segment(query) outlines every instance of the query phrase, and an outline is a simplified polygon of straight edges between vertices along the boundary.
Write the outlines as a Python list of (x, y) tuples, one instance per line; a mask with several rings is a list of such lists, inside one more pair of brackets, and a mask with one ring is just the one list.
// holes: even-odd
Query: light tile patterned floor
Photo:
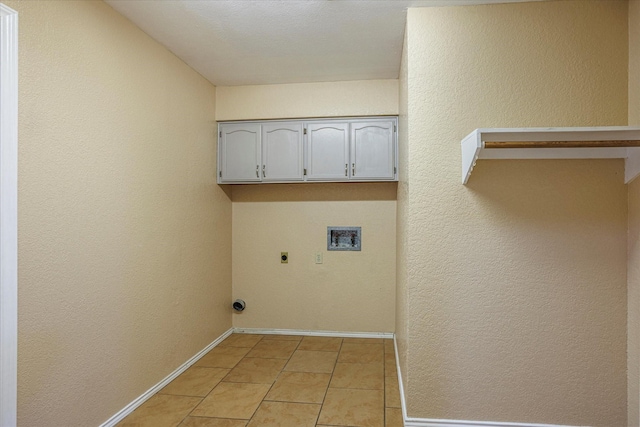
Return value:
[(121, 427), (254, 427), (258, 426), (297, 427), (351, 426), (364, 427), (401, 427), (402, 423), (393, 341), (389, 339), (311, 337), (273, 335), (232, 334), (197, 362), (117, 425)]

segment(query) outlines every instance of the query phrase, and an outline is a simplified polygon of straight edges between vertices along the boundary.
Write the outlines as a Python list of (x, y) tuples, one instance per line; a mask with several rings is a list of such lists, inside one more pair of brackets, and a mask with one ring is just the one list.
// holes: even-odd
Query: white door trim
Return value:
[(0, 426), (16, 426), (17, 422), (17, 155), (18, 137), (17, 133), (18, 91), (18, 13), (0, 3)]

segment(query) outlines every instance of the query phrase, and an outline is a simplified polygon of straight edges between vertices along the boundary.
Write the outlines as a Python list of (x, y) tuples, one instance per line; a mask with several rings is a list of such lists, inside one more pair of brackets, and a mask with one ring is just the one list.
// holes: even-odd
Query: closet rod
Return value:
[(601, 148), (624, 147), (640, 147), (640, 140), (604, 140), (602, 141), (505, 141), (501, 142), (491, 141), (484, 141), (484, 148), (488, 149), (501, 148), (587, 148)]

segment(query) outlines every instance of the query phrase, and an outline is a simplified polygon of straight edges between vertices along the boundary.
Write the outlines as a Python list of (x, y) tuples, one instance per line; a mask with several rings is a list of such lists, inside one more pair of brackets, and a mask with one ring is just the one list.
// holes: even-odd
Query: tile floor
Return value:
[(302, 427), (342, 426), (375, 427), (394, 427), (403, 425), (401, 413), (393, 341), (389, 339), (311, 337), (273, 335), (232, 334), (197, 362), (118, 424), (118, 426), (155, 427), (173, 426), (188, 427), (253, 427), (257, 426)]

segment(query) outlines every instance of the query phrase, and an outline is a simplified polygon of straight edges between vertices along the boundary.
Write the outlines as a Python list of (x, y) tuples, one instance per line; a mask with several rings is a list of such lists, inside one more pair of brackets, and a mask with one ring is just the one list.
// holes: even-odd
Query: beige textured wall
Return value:
[(406, 383), (409, 417), (605, 426), (626, 425), (626, 208), (627, 190), (623, 183), (623, 162), (616, 160), (479, 161), (467, 187), (460, 184), (460, 140), (476, 127), (571, 126), (625, 125), (627, 121), (627, 1), (600, 1), (561, 1), (467, 7), (410, 9), (408, 15), (408, 161), (409, 196), (402, 203), (407, 211), (405, 229), (408, 248), (406, 286), (409, 302), (406, 317), (409, 323)]
[[(628, 417), (627, 426), (640, 426), (640, 179), (636, 179), (628, 185), (628, 208), (629, 212), (628, 239), (628, 361), (628, 378), (627, 387)], [(628, 120), (630, 125), (640, 125), (640, 0), (630, 0), (629, 5), (629, 87)]]
[(19, 169), (19, 303), (18, 414), (20, 426), (98, 426), (232, 326), (229, 305), (231, 294), (231, 201), (215, 183), (215, 87), (101, 1), (7, 1), (20, 15)]
[[(395, 262), (395, 183), (375, 184), (313, 184), (233, 186), (233, 298), (243, 298), (247, 303), (247, 309), (243, 313), (234, 315), (234, 327), (369, 332), (394, 332)], [(326, 226), (362, 226), (362, 250), (358, 252), (327, 252), (326, 247)], [(289, 264), (280, 264), (280, 252), (289, 252)], [(323, 253), (323, 264), (315, 264), (314, 255), (317, 251)]]
[(398, 115), (398, 80), (370, 80), (361, 81), (245, 86), (218, 87), (216, 93), (216, 119), (220, 121), (227, 120), (238, 120), (288, 118), (382, 115)]
[[(315, 183), (290, 185), (232, 185), (233, 215), (233, 296), (247, 300), (247, 308), (242, 314), (234, 314), (233, 326), (244, 328), (274, 328), (369, 332), (394, 332), (395, 303), (396, 183), (347, 183), (331, 184)], [(398, 80), (366, 81), (257, 86), (221, 87), (216, 88), (216, 111), (218, 120), (275, 119), (281, 118), (377, 115), (395, 115), (398, 111)], [(326, 252), (326, 226), (362, 226), (363, 246), (361, 253)], [(279, 256), (281, 251), (289, 251), (290, 264), (280, 265)], [(313, 256), (317, 250), (324, 254), (324, 263), (316, 266)]]
[(628, 105), (629, 125), (640, 125), (640, 0), (630, 0), (629, 3), (629, 101)]
[(408, 107), (408, 49), (406, 29), (405, 33), (399, 78), (399, 104), (398, 135), (398, 151), (399, 155), (397, 192), (396, 231), (396, 301), (395, 338), (398, 349), (397, 354), (400, 367), (400, 373), (405, 377), (403, 385), (405, 385), (408, 372), (406, 363), (408, 352), (409, 305), (407, 280), (408, 270), (408, 233), (406, 228), (408, 224), (408, 204), (409, 190), (408, 167), (409, 150)]

